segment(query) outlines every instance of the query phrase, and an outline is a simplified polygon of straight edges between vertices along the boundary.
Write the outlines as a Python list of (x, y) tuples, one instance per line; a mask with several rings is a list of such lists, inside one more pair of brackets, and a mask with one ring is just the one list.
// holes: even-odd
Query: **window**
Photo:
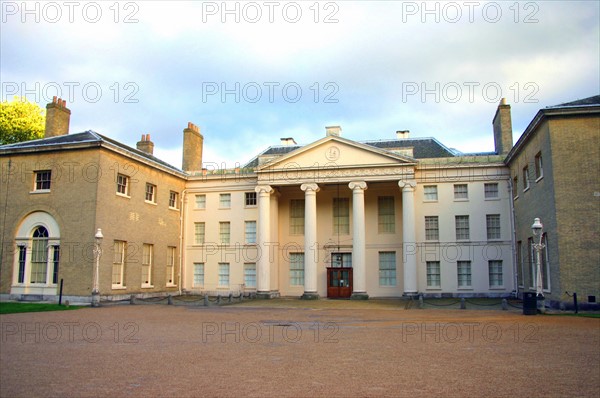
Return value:
[(202, 287), (204, 284), (204, 263), (194, 263), (194, 270), (193, 283), (194, 287)]
[(516, 174), (513, 178), (513, 182), (514, 198), (512, 198), (516, 200), (518, 197), (518, 177)]
[(221, 287), (228, 287), (229, 285), (229, 271), (230, 267), (229, 263), (219, 263), (218, 285)]
[(523, 191), (525, 191), (529, 189), (529, 173), (528, 166), (525, 166), (523, 169), (522, 174), (523, 172)]
[(425, 216), (425, 239), (428, 240), (439, 240), (439, 227), (438, 216)]
[(350, 253), (332, 253), (331, 260), (331, 267), (342, 268), (351, 268), (352, 266), (352, 254)]
[(246, 288), (256, 288), (256, 264), (254, 263), (245, 263), (244, 266), (244, 283)]
[(487, 240), (497, 239), (501, 239), (500, 220), (500, 216), (501, 215), (497, 214), (486, 215), (487, 235)]
[(395, 252), (379, 252), (379, 286), (396, 286), (396, 257)]
[(126, 242), (122, 241), (114, 241), (113, 247), (114, 253), (112, 275), (112, 288), (120, 288), (124, 287), (123, 285), (125, 262)]
[(149, 244), (143, 244), (142, 251), (142, 287), (152, 287), (152, 277), (153, 255), (153, 245)]
[(246, 221), (245, 224), (245, 240), (246, 244), (252, 244), (256, 243), (256, 221)]
[(205, 243), (205, 223), (203, 222), (196, 222), (195, 224), (194, 222), (195, 230), (195, 244), (200, 245)]
[(527, 261), (529, 265), (530, 271), (530, 287), (531, 289), (535, 289), (536, 281), (536, 272), (535, 255), (534, 242), (532, 237), (528, 237), (528, 254)]
[(305, 204), (305, 199), (292, 199), (290, 202), (290, 235), (304, 235), (304, 226)]
[(484, 186), (484, 193), (485, 199), (494, 199), (499, 197), (498, 184), (499, 183), (485, 183)]
[(523, 249), (522, 245), (522, 241), (518, 241), (517, 244), (517, 273), (518, 287), (524, 287), (524, 280), (523, 282), (524, 275), (523, 271), (524, 261)]
[(222, 209), (226, 209), (231, 207), (231, 194), (227, 193), (223, 194), (220, 194), (220, 198), (219, 207)]
[(457, 200), (467, 200), (468, 198), (468, 189), (467, 184), (455, 184), (454, 187), (454, 199)]
[(257, 204), (257, 193), (255, 192), (246, 192), (245, 195), (245, 206), (249, 207), (252, 206), (256, 206)]
[(455, 216), (455, 220), (456, 238), (458, 240), (466, 240), (470, 239), (469, 224), (469, 215), (458, 215), (460, 216)]
[(437, 201), (438, 199), (438, 194), (437, 185), (428, 185), (424, 186), (424, 199), (427, 201)]
[(219, 222), (219, 227), (220, 243), (224, 245), (228, 245), (230, 242), (230, 222)]
[(345, 234), (349, 234), (349, 198), (333, 198), (333, 230), (335, 235)]
[(40, 171), (35, 171), (35, 189), (33, 190), (37, 191), (50, 190), (51, 186), (51, 170), (44, 170)]
[(31, 268), (30, 283), (46, 283), (47, 274), (48, 252), (48, 232), (46, 228), (42, 226), (38, 226), (33, 232)]
[(156, 186), (152, 184), (148, 183), (146, 183), (145, 197), (145, 201), (148, 202), (152, 203), (156, 203)]
[(176, 247), (169, 246), (167, 249), (167, 253), (166, 276), (166, 286), (175, 286), (175, 269), (176, 251)]
[(304, 286), (304, 253), (290, 253), (290, 286)]
[(53, 259), (52, 257), (53, 270), (52, 283), (57, 285), (58, 281), (59, 264), (60, 258), (60, 246), (56, 245), (54, 245), (53, 247), (52, 245), (53, 251)]
[(174, 209), (178, 209), (178, 199), (179, 195), (178, 192), (172, 191), (170, 191), (169, 196), (169, 208)]
[(27, 247), (25, 246), (18, 246), (19, 254), (18, 261), (19, 265), (18, 274), (18, 283), (22, 283), (21, 284), (25, 282), (25, 275), (26, 255), (26, 251)]
[(195, 195), (195, 208), (198, 209), (205, 209), (206, 207), (206, 195), (202, 194), (203, 195)]
[(117, 194), (123, 195), (125, 196), (129, 196), (129, 177), (118, 173), (117, 178)]
[(457, 266), (458, 288), (471, 288), (471, 261), (457, 261)]
[(503, 287), (503, 283), (502, 260), (491, 260), (488, 262), (489, 272), (489, 284), (490, 288), (499, 287)]
[(426, 261), (427, 273), (427, 288), (438, 288), (441, 286), (440, 267), (440, 261)]
[(535, 168), (536, 182), (540, 180), (543, 176), (543, 167), (542, 156), (541, 152), (537, 152), (539, 153), (535, 156)]
[(378, 198), (378, 233), (395, 233), (395, 202), (393, 196), (383, 196)]

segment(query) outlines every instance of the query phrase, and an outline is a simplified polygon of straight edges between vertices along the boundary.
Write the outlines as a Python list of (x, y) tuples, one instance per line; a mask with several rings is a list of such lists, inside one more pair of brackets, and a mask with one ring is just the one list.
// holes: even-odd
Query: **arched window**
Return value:
[(31, 277), (30, 283), (46, 283), (47, 279), (48, 259), (48, 231), (44, 226), (39, 226), (33, 231), (32, 242)]

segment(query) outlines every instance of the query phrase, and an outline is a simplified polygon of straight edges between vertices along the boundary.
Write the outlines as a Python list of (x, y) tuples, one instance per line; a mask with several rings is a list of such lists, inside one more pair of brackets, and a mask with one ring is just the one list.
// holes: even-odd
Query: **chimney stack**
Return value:
[(281, 142), (281, 145), (288, 146), (297, 145), (297, 144), (293, 137), (288, 137), (284, 138), (280, 138)]
[(401, 131), (396, 131), (396, 135), (397, 139), (405, 139), (409, 138), (409, 135), (410, 131), (408, 130), (399, 130)]
[(326, 129), (326, 136), (341, 136), (342, 128), (339, 126), (327, 126)]
[(188, 126), (183, 131), (183, 152), (182, 169), (187, 172), (190, 173), (202, 170), (203, 137), (200, 131), (199, 127), (188, 121)]
[(513, 145), (511, 112), (511, 107), (506, 103), (506, 99), (502, 98), (496, 112), (493, 121), (494, 140), (495, 148), (495, 153), (501, 155), (506, 155), (511, 149)]
[(150, 134), (146, 134), (146, 135), (142, 134), (141, 139), (136, 145), (137, 149), (151, 155), (153, 155), (154, 144), (150, 139)]
[(66, 101), (54, 96), (52, 102), (47, 104), (45, 131), (45, 138), (66, 135), (69, 133), (69, 127), (71, 111), (66, 106)]

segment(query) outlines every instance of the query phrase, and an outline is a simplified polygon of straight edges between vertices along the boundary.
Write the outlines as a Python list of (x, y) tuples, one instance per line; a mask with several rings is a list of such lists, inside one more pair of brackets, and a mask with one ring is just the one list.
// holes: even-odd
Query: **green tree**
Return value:
[(0, 104), (0, 145), (8, 144), (36, 139), (43, 138), (45, 129), (45, 110), (36, 104), (29, 102), (25, 98), (14, 97), (13, 102), (3, 101)]

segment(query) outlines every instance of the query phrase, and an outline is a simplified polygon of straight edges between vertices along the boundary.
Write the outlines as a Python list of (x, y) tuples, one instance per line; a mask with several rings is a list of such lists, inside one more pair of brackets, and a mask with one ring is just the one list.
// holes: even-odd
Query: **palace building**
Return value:
[[(173, 294), (222, 294), (255, 291), (259, 297), (346, 298), (395, 297), (421, 295), (436, 297), (506, 297), (528, 291), (532, 259), (523, 255), (534, 214), (549, 226), (545, 273), (547, 294), (557, 303), (565, 301), (563, 287), (584, 293), (591, 303), (598, 294), (598, 248), (592, 249), (580, 263), (571, 260), (579, 254), (569, 244), (561, 246), (561, 219), (563, 179), (558, 179), (557, 164), (567, 165), (570, 151), (555, 150), (551, 143), (574, 125), (580, 152), (598, 146), (599, 97), (592, 97), (584, 110), (571, 103), (541, 111), (513, 148), (510, 106), (502, 101), (493, 119), (495, 153), (464, 154), (448, 148), (434, 138), (413, 138), (408, 131), (399, 131), (388, 139), (355, 141), (343, 137), (341, 126), (326, 127), (323, 138), (301, 146), (290, 136), (263, 151), (245, 166), (230, 170), (207, 170), (202, 163), (203, 136), (192, 122), (183, 131), (183, 171), (154, 157), (151, 136), (143, 134), (135, 149), (92, 131), (68, 134), (70, 111), (60, 98), (47, 105), (46, 138), (0, 146), (2, 174), (0, 197), (2, 232), (0, 295), (17, 299), (56, 299), (62, 279), (64, 296), (79, 301), (90, 301), (97, 260), (99, 296), (105, 300)], [(530, 183), (529, 192), (523, 193), (513, 175), (529, 161), (532, 142), (540, 148), (539, 166), (545, 177)], [(581, 195), (583, 217), (591, 221), (598, 216), (598, 197)], [(580, 183), (598, 191), (598, 155), (587, 164), (591, 174)], [(555, 195), (555, 203), (538, 212), (534, 201), (546, 200), (548, 195)], [(588, 222), (585, 228), (598, 239), (598, 225)], [(103, 236), (98, 253), (94, 237), (99, 228)], [(538, 189), (543, 198), (534, 198)]]

